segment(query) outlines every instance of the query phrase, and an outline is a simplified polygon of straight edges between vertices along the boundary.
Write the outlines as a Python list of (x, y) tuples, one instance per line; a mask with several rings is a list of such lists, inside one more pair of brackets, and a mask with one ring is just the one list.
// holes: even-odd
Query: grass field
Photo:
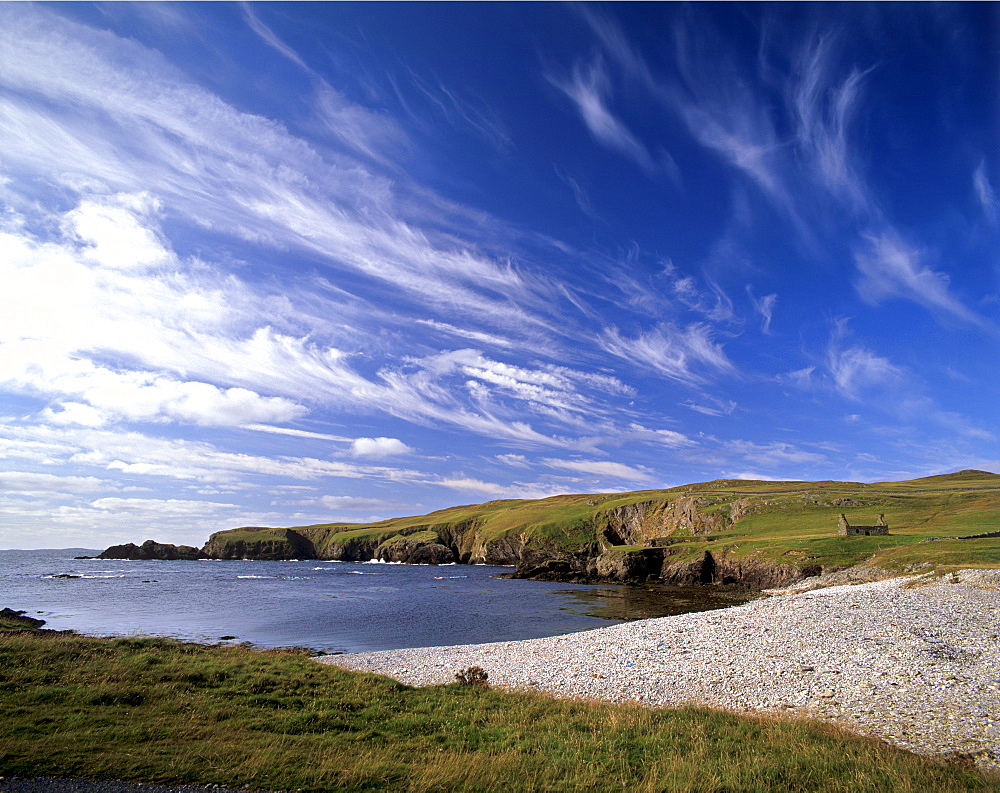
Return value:
[(99, 639), (38, 631), (15, 623), (0, 624), (0, 775), (74, 777), (169, 783), (196, 783), (269, 790), (334, 791), (435, 791), (542, 790), (751, 792), (756, 791), (893, 791), (998, 791), (1000, 778), (904, 753), (874, 740), (858, 738), (829, 726), (804, 720), (752, 718), (699, 709), (648, 710), (639, 707), (554, 700), (535, 694), (508, 693), (458, 685), (412, 689), (385, 678), (342, 671), (290, 652), (259, 652), (243, 647), (208, 647), (155, 639)]
[[(401, 537), (459, 548), (464, 561), (484, 561), (492, 544), (502, 543), (512, 564), (517, 554), (512, 548), (553, 555), (564, 554), (594, 557), (610, 549), (604, 530), (621, 522), (623, 509), (642, 525), (616, 546), (618, 553), (639, 550), (666, 536), (681, 542), (671, 549), (671, 562), (684, 563), (710, 552), (735, 558), (752, 557), (770, 564), (836, 567), (867, 563), (900, 570), (918, 565), (1000, 567), (1000, 538), (962, 541), (962, 536), (1000, 530), (1000, 475), (982, 471), (963, 472), (900, 482), (876, 483), (719, 480), (669, 489), (610, 494), (563, 495), (539, 500), (507, 500), (452, 507), (425, 515), (395, 518), (368, 524), (331, 523), (294, 528), (313, 543), (320, 558), (339, 558), (337, 549), (351, 543), (378, 542)], [(871, 524), (883, 513), (890, 527), (890, 536), (838, 537), (837, 516), (843, 511), (852, 524)], [(678, 517), (679, 504), (686, 504), (703, 524), (695, 527), (687, 517)], [(247, 529), (217, 534), (221, 541), (251, 538)], [(252, 529), (254, 539), (267, 535), (267, 529)]]

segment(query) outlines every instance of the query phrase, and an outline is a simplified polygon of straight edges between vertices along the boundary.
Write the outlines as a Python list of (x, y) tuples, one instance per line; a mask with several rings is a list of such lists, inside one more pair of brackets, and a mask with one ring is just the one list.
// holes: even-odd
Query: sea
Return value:
[(630, 620), (725, 607), (747, 599), (746, 595), (700, 588), (650, 588), (576, 584), (497, 578), (513, 568), (477, 565), (411, 565), (381, 562), (205, 560), (199, 561), (135, 561), (74, 558), (99, 554), (98, 550), (75, 548), (54, 550), (0, 550), (0, 608), (8, 607), (46, 621), (46, 628), (103, 636), (161, 636), (202, 643), (248, 643), (261, 647), (304, 647), (319, 653), (343, 653), (528, 639), (578, 632)]

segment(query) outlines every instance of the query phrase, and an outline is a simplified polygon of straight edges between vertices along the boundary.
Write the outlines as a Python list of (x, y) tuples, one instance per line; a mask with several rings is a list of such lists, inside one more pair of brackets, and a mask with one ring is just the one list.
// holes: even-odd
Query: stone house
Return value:
[(839, 529), (838, 534), (841, 536), (859, 536), (888, 535), (889, 531), (884, 514), (880, 514), (878, 520), (875, 525), (867, 526), (863, 526), (859, 525), (853, 526), (848, 523), (845, 515), (841, 512), (838, 522)]

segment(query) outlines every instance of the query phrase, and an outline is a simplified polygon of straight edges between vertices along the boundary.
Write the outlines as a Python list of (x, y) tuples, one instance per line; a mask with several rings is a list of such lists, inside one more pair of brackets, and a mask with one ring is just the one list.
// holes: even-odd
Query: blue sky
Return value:
[(3, 4), (0, 15), (0, 547), (92, 547), (145, 538), (199, 545), (214, 529), (368, 520), (502, 498), (657, 488), (717, 478), (894, 480), (974, 467), (1000, 471), (997, 356), (1000, 345), (1000, 6), (993, 4), (161, 4)]

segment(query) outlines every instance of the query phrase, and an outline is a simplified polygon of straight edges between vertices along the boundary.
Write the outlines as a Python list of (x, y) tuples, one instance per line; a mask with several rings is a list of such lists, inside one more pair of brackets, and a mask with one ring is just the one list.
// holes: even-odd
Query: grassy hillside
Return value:
[[(797, 567), (842, 567), (865, 562), (897, 570), (924, 564), (951, 566), (1000, 566), (1000, 538), (961, 540), (962, 536), (1000, 530), (1000, 475), (981, 471), (964, 472), (900, 482), (875, 483), (719, 480), (669, 489), (610, 494), (563, 495), (539, 500), (506, 500), (453, 507), (420, 516), (394, 518), (370, 524), (337, 523), (295, 527), (295, 532), (310, 540), (319, 558), (371, 558), (382, 544), (409, 538), (412, 544), (436, 544), (451, 550), (458, 561), (514, 563), (527, 559), (562, 558), (574, 561), (627, 555), (658, 546), (667, 563), (676, 569), (704, 557), (706, 551), (733, 564), (748, 563)], [(843, 512), (852, 524), (871, 525), (883, 513), (890, 528), (890, 536), (838, 537), (837, 518)], [(213, 535), (216, 542), (247, 538), (252, 532), (242, 529)], [(251, 535), (264, 538), (269, 530), (254, 528)]]
[(0, 630), (0, 776), (44, 776), (223, 785), (232, 788), (310, 791), (483, 791), (487, 790), (608, 791), (825, 791), (850, 793), (999, 790), (998, 777), (928, 760), (823, 724), (798, 719), (749, 717), (691, 708), (652, 710), (641, 707), (549, 699), (537, 694), (500, 692), (460, 684), (414, 689), (385, 678), (342, 671), (288, 652), (256, 652), (244, 647), (207, 647), (156, 639), (98, 639), (50, 632), (16, 633)]

